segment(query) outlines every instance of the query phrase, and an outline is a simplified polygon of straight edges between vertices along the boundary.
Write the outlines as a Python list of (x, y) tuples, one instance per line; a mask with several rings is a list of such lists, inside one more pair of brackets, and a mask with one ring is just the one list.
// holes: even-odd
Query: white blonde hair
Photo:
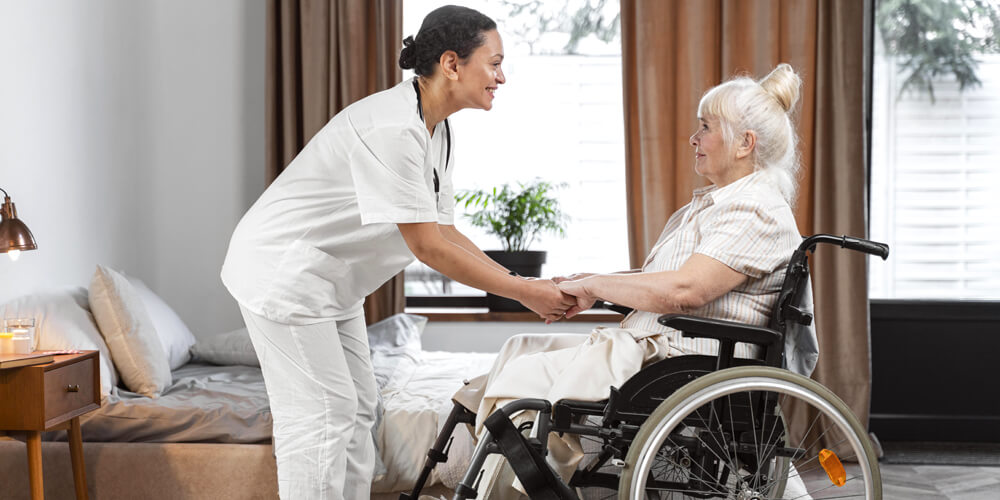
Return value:
[(705, 93), (698, 106), (698, 117), (715, 117), (720, 121), (723, 137), (728, 148), (736, 147), (735, 140), (749, 130), (756, 134), (756, 143), (751, 158), (755, 171), (760, 171), (777, 187), (790, 205), (794, 205), (797, 187), (800, 164), (797, 148), (797, 138), (790, 116), (799, 98), (801, 79), (790, 65), (781, 63), (759, 82), (747, 77), (737, 77), (715, 87)]

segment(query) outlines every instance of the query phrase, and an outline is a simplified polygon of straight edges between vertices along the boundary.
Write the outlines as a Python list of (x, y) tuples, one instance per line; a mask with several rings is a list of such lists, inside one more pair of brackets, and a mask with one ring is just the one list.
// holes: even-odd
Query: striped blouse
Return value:
[[(703, 307), (688, 313), (692, 315), (766, 326), (779, 293), (788, 261), (801, 240), (791, 209), (778, 190), (761, 173), (753, 173), (721, 188), (710, 186), (694, 191), (692, 201), (672, 215), (642, 267), (644, 273), (679, 269), (695, 252), (712, 258), (749, 277), (742, 285)], [(620, 327), (651, 333), (656, 332), (656, 342), (689, 354), (715, 354), (718, 350), (718, 342), (712, 339), (684, 338), (678, 331), (656, 323), (660, 314), (636, 310), (624, 318)], [(757, 356), (757, 346), (737, 344), (735, 355), (744, 358)]]

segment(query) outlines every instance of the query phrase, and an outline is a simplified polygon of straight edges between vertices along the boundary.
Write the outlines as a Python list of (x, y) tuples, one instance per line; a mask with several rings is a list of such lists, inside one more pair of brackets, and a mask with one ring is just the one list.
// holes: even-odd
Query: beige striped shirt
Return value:
[[(643, 265), (642, 272), (678, 270), (695, 252), (710, 257), (747, 276), (743, 284), (712, 302), (689, 313), (696, 316), (740, 322), (763, 326), (767, 324), (782, 283), (788, 261), (801, 240), (791, 209), (778, 190), (768, 182), (764, 175), (754, 173), (721, 188), (710, 186), (694, 191), (692, 201), (672, 215)], [(719, 342), (709, 339), (685, 338), (677, 331), (656, 323), (660, 314), (635, 310), (622, 321), (620, 327), (658, 334), (656, 342), (689, 354), (716, 354)], [(737, 344), (736, 357), (757, 357), (757, 347), (745, 344)]]

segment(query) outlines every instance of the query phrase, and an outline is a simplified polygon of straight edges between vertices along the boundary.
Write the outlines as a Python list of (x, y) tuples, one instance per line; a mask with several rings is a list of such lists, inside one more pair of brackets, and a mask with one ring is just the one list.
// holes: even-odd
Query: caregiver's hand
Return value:
[(536, 313), (543, 319), (548, 322), (560, 320), (566, 311), (576, 303), (575, 298), (565, 296), (553, 281), (545, 279), (524, 279), (524, 292), (518, 301)]
[(594, 273), (575, 273), (568, 276), (563, 276), (553, 277), (552, 281), (557, 284), (561, 283), (565, 281), (576, 280), (582, 279), (594, 275)]
[(561, 281), (558, 285), (559, 289), (564, 293), (575, 297), (576, 303), (566, 311), (565, 316), (567, 319), (572, 317), (584, 310), (590, 309), (599, 298), (594, 293), (592, 288), (595, 283), (597, 276), (592, 274), (580, 279)]

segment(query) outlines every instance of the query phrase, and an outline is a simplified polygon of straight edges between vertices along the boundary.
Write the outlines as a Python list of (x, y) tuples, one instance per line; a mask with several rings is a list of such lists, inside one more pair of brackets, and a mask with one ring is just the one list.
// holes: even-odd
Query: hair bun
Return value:
[(802, 80), (795, 72), (791, 65), (785, 63), (780, 64), (766, 76), (758, 82), (767, 93), (775, 97), (784, 110), (788, 112), (793, 109), (799, 97)]
[(417, 56), (416, 51), (416, 43), (413, 36), (407, 36), (403, 41), (403, 47), (400, 53), (398, 64), (400, 68), (405, 70), (415, 68)]

